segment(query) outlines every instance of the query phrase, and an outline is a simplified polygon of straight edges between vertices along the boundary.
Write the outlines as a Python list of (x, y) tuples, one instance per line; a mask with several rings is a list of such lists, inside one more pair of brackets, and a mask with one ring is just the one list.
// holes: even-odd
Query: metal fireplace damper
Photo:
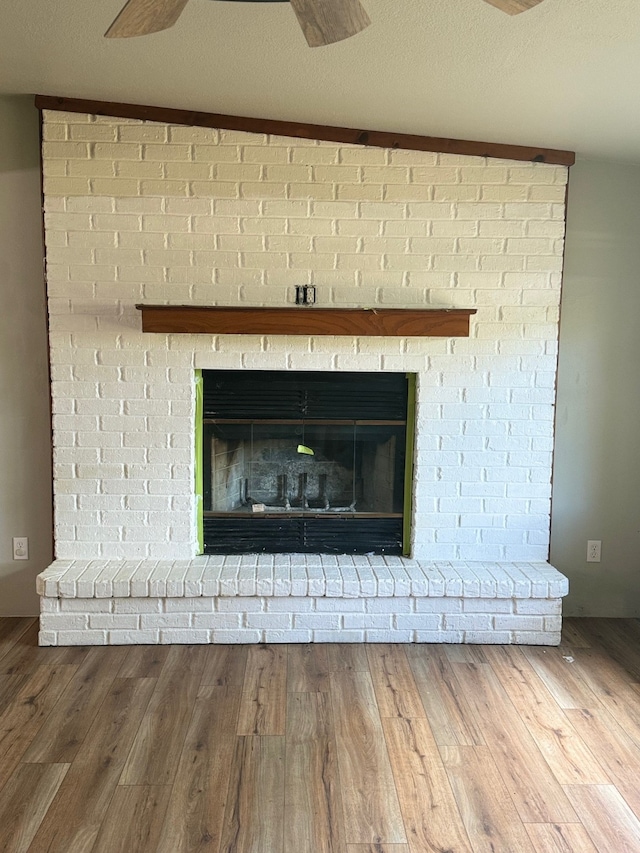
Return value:
[(413, 376), (399, 373), (343, 373), (204, 370), (203, 465), (204, 544), (205, 554), (276, 553), (407, 554), (411, 472), (406, 468), (413, 456)]

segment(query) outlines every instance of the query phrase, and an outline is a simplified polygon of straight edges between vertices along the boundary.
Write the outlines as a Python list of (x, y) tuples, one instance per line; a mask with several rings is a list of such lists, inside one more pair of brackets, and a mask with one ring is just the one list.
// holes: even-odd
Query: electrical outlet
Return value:
[(316, 288), (312, 285), (297, 285), (295, 289), (295, 303), (298, 305), (313, 305), (316, 301)]
[(28, 537), (13, 537), (13, 560), (28, 560), (29, 556)]
[(601, 562), (601, 540), (588, 540), (587, 545), (587, 562)]

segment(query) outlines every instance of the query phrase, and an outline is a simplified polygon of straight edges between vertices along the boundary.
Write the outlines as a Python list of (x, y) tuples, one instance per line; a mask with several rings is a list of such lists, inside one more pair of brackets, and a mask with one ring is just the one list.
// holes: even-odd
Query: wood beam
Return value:
[(575, 162), (575, 152), (538, 147), (442, 138), (381, 131), (355, 129), (258, 118), (252, 118), (168, 108), (52, 96), (36, 95), (35, 104), (38, 109), (80, 113), (191, 126), (195, 126), (276, 135), (392, 149), (402, 149), (516, 160), (570, 166)]

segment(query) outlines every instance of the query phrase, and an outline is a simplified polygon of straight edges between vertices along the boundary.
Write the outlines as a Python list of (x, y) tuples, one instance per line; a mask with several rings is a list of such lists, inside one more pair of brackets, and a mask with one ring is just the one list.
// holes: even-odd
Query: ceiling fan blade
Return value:
[(543, 0), (484, 0), (491, 5), (510, 15), (515, 15), (524, 12), (533, 7), (539, 4)]
[(364, 8), (358, 0), (290, 0), (304, 35), (310, 47), (324, 46), (351, 37), (369, 26), (371, 22)]
[(122, 38), (145, 35), (161, 31), (173, 27), (189, 0), (128, 0), (105, 34), (109, 38)]

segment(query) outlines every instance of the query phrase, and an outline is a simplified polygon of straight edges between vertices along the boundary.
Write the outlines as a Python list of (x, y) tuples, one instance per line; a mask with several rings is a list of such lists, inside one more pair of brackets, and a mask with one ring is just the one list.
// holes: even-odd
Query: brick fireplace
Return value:
[[(546, 562), (548, 554), (555, 383), (567, 168), (547, 164), (377, 148), (45, 110), (43, 156), (53, 413), (56, 562), (40, 576), (42, 644), (72, 643), (369, 640), (480, 642), (558, 642), (564, 579)], [(417, 375), (416, 432), (410, 557), (199, 557), (194, 439), (196, 370), (407, 372)], [(258, 306), (290, 306), (297, 284), (315, 285), (319, 307), (474, 308), (469, 338), (143, 334), (137, 303)]]

